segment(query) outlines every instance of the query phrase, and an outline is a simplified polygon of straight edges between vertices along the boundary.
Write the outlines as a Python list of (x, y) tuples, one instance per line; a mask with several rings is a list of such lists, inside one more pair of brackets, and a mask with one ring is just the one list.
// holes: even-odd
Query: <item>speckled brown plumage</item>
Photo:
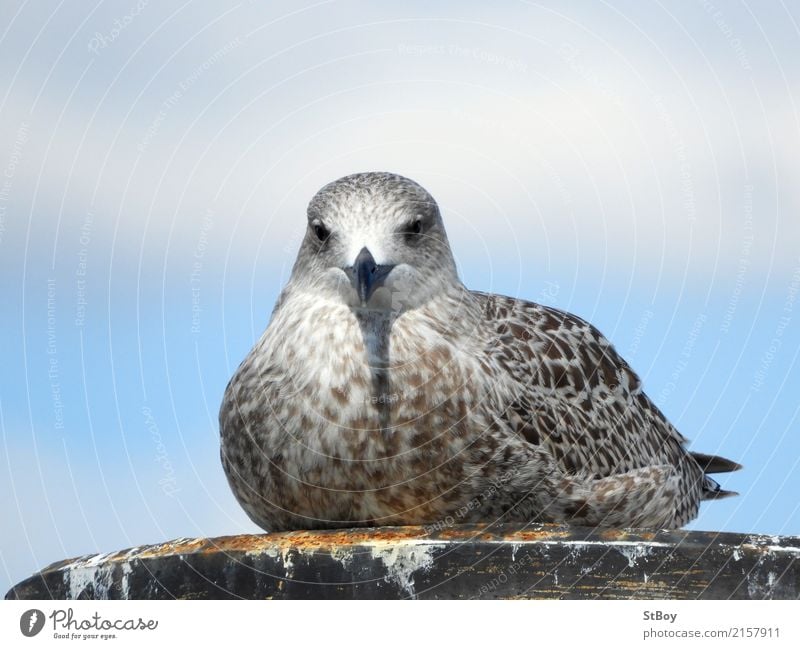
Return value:
[(235, 495), (254, 522), (268, 530), (398, 524), (440, 525), (498, 520), (563, 521), (596, 526), (680, 527), (696, 516), (700, 501), (727, 495), (703, 470), (731, 471), (739, 467), (726, 459), (689, 453), (685, 440), (643, 392), (639, 378), (593, 326), (573, 315), (523, 300), (469, 291), (460, 282), (436, 203), (421, 186), (396, 174), (370, 173), (345, 177), (321, 189), (308, 206), (308, 228), (289, 282), (280, 296), (268, 328), (230, 380), (220, 412), (222, 462)]

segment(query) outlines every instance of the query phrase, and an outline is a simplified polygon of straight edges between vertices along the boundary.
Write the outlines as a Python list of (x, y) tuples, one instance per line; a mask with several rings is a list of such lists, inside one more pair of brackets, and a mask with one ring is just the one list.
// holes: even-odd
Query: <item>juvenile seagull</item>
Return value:
[(425, 189), (405, 177), (388, 173), (362, 173), (345, 177), (323, 187), (309, 203), (307, 229), (290, 279), (279, 298), (268, 327), (228, 384), (220, 411), (222, 463), (235, 496), (253, 521), (268, 531), (358, 526), (516, 521), (568, 522), (581, 525), (668, 528), (681, 527), (697, 515), (700, 501), (731, 495), (705, 474), (741, 468), (727, 459), (687, 451), (686, 441), (645, 394), (638, 377), (594, 326), (569, 313), (518, 299), (468, 290), (460, 281), (437, 204)]

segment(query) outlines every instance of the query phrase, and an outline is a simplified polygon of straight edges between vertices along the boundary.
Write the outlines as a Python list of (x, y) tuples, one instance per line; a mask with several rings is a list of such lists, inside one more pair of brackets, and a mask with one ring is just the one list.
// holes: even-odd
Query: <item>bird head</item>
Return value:
[(459, 283), (455, 265), (437, 204), (430, 194), (414, 181), (395, 174), (372, 172), (346, 176), (323, 187), (311, 200), (307, 213), (307, 229), (292, 274), (292, 283), (326, 298), (340, 300), (352, 308), (399, 312), (415, 308)]

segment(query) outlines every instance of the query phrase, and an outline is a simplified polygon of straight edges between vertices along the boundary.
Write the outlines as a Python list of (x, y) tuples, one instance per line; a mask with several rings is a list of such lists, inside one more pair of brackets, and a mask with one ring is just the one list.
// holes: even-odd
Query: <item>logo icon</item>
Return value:
[(27, 637), (32, 637), (38, 634), (44, 626), (45, 622), (45, 617), (43, 611), (36, 609), (31, 609), (26, 611), (21, 615), (20, 622), (20, 629), (23, 635)]

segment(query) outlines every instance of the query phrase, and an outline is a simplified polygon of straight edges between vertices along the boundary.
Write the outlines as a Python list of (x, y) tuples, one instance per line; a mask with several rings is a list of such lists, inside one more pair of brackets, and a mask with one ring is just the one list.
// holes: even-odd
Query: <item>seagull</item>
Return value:
[(679, 528), (697, 516), (700, 502), (731, 496), (708, 475), (742, 468), (726, 458), (689, 451), (686, 440), (643, 391), (641, 380), (595, 327), (575, 315), (529, 301), (467, 289), (461, 282), (436, 200), (418, 183), (394, 173), (370, 172), (346, 176), (323, 187), (309, 202), (305, 235), (290, 277), (278, 299), (267, 328), (231, 378), (220, 406), (221, 461), (232, 491), (250, 518), (266, 531), (395, 525), (443, 526), (463, 523), (550, 522), (597, 527)]

